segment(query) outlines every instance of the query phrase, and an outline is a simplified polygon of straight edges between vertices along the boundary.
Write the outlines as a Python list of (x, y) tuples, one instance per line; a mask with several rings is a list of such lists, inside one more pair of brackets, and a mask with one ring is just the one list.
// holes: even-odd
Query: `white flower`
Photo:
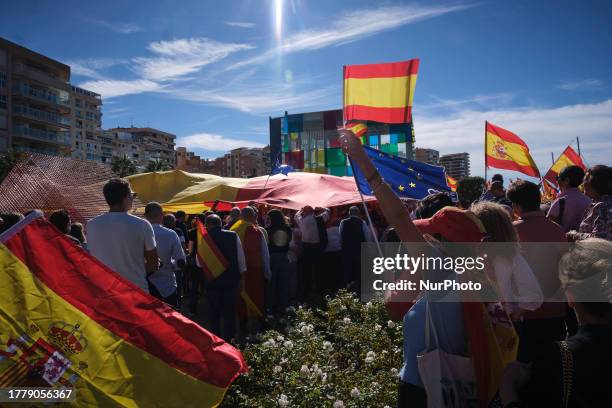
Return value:
[(336, 400), (333, 405), (333, 408), (344, 408), (345, 406), (342, 400)]
[(282, 342), (284, 341), (284, 337), (280, 335), (279, 336), (278, 335), (276, 339), (278, 342)]
[(309, 376), (310, 375), (310, 371), (307, 365), (302, 365), (300, 371), (301, 374), (305, 376)]
[(372, 303), (370, 302), (368, 302), (365, 304), (365, 308), (368, 309), (372, 306)]
[(375, 357), (376, 355), (377, 354), (373, 351), (367, 351), (369, 352), (365, 355), (368, 357)]
[(265, 346), (272, 347), (276, 347), (276, 341), (272, 338), (271, 338), (267, 340), (262, 344)]
[(321, 377), (321, 379), (322, 383), (326, 383), (327, 379), (327, 373), (323, 373)]
[(391, 320), (390, 319), (387, 323), (387, 327), (390, 328), (394, 328), (396, 327), (396, 323)]
[(395, 368), (391, 368), (390, 373), (391, 371), (391, 374), (395, 376), (398, 375), (398, 370)]
[(278, 400), (278, 405), (281, 407), (286, 407), (290, 404), (289, 403), (287, 396), (285, 394), (281, 394)]
[(273, 372), (276, 374), (280, 373), (282, 371), (282, 367), (278, 365), (277, 365), (273, 368)]
[(327, 351), (329, 351), (333, 350), (333, 346), (331, 342), (327, 341), (324, 341), (323, 344), (323, 349)]
[(365, 363), (369, 364), (373, 362), (374, 360), (374, 358), (372, 357), (366, 357), (365, 359)]
[(288, 359), (286, 358), (282, 358), (280, 362), (280, 364), (284, 364), (288, 362)]
[(351, 391), (350, 393), (351, 397), (356, 398), (357, 398), (361, 395), (359, 390), (357, 389), (359, 388), (354, 387)]
[(300, 330), (300, 332), (304, 335), (308, 335), (312, 333), (314, 329), (314, 326), (311, 324), (307, 325), (303, 325)]
[[(340, 308), (341, 311), (346, 311), (347, 309), (345, 305), (341, 305)], [(341, 400), (340, 402), (342, 402)]]
[(390, 406), (386, 405), (382, 408), (392, 408)]
[(292, 349), (294, 344), (293, 343), (291, 340), (288, 340), (283, 343), (284, 347), (286, 347), (288, 349)]
[(378, 324), (375, 324), (374, 326), (374, 330), (376, 331), (380, 331), (382, 328), (382, 326)]
[(346, 316), (343, 320), (343, 322), (347, 324), (351, 323), (351, 319), (347, 317)]
[(378, 382), (374, 382), (370, 385), (372, 385), (373, 388), (374, 386), (374, 388), (379, 386), (379, 383)]

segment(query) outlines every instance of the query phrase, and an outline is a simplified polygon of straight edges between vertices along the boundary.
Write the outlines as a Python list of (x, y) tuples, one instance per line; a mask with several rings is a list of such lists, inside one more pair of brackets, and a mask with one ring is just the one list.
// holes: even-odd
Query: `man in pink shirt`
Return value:
[(511, 184), (507, 192), (507, 197), (512, 203), (513, 210), (520, 218), (514, 223), (522, 249), (522, 254), (533, 271), (544, 295), (544, 303), (537, 310), (525, 312), (523, 321), (516, 325), (520, 340), (518, 360), (525, 362), (531, 361), (537, 346), (548, 342), (564, 340), (566, 333), (565, 317), (567, 310), (565, 298), (558, 275), (558, 261), (567, 247), (565, 233), (559, 225), (547, 218), (540, 209), (541, 199), (539, 187), (535, 184), (524, 180), (519, 180)]
[(558, 223), (563, 228), (564, 232), (578, 229), (583, 217), (585, 211), (591, 204), (591, 199), (581, 192), (578, 188), (582, 183), (585, 173), (581, 167), (577, 166), (566, 166), (559, 174), (557, 178), (561, 193), (552, 204), (547, 216), (550, 219)]

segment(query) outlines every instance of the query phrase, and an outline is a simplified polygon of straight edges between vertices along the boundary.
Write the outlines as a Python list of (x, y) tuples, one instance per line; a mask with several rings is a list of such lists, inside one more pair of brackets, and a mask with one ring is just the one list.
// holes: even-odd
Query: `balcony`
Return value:
[(29, 139), (50, 143), (59, 144), (67, 146), (71, 146), (71, 138), (67, 132), (63, 132), (47, 131), (39, 129), (31, 128), (23, 126), (13, 126), (13, 135)]
[(20, 95), (34, 100), (39, 102), (43, 102), (58, 107), (70, 110), (70, 100), (68, 97), (64, 98), (53, 92), (46, 90), (36, 89), (25, 83), (18, 83), (13, 86), (13, 94)]
[(13, 66), (13, 72), (18, 75), (34, 80), (40, 83), (62, 88), (67, 87), (68, 85), (67, 81), (62, 80), (62, 79), (47, 72), (34, 68), (22, 63), (18, 63)]
[(17, 152), (32, 153), (37, 153), (46, 155), (51, 156), (60, 156), (60, 152), (58, 150), (42, 149), (30, 146), (18, 145), (14, 145), (13, 150)]
[(71, 127), (70, 126), (70, 119), (53, 113), (21, 105), (14, 105), (12, 114), (34, 119), (40, 121), (67, 128)]

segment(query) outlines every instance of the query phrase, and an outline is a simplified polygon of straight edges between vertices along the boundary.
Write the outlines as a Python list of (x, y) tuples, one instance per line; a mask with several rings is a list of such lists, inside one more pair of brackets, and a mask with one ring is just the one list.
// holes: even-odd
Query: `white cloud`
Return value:
[(542, 174), (546, 172), (551, 162), (550, 153), (557, 155), (579, 135), (582, 153), (590, 165), (600, 163), (611, 164), (610, 153), (612, 149), (612, 99), (598, 103), (570, 105), (556, 108), (528, 107), (507, 108), (484, 111), (469, 109), (460, 111), (448, 116), (434, 116), (423, 113), (416, 104), (414, 108), (416, 146), (438, 149), (441, 154), (464, 152), (470, 153), (472, 174), (479, 175), (484, 174), (484, 125), (485, 119), (518, 135), (526, 142)]
[(228, 21), (224, 23), (229, 26), (241, 28), (253, 28), (257, 25), (255, 23), (251, 22), (244, 22), (232, 21)]
[(279, 53), (290, 53), (307, 50), (315, 50), (327, 47), (340, 45), (348, 43), (408, 24), (444, 15), (453, 12), (463, 10), (473, 6), (469, 5), (437, 6), (401, 5), (403, 6), (392, 6), (370, 9), (354, 10), (338, 17), (330, 27), (309, 29), (303, 30), (287, 37), (279, 47), (267, 51), (259, 55), (239, 62), (228, 67), (228, 69), (233, 69), (248, 65), (264, 62)]
[(138, 25), (134, 23), (127, 23), (111, 22), (99, 19), (93, 19), (89, 20), (96, 24), (117, 33), (124, 34), (130, 34), (143, 31), (143, 28)]
[(104, 58), (89, 58), (85, 59), (81, 59), (70, 61), (67, 63), (71, 68), (71, 75), (78, 75), (95, 79), (102, 79), (105, 77), (98, 71), (119, 65), (124, 64), (128, 61), (122, 59)]
[(153, 81), (160, 81), (176, 79), (182, 76), (199, 71), (203, 66), (219, 61), (236, 52), (253, 48), (250, 44), (225, 43), (205, 38), (185, 38), (168, 41), (160, 41), (149, 44), (148, 49), (158, 56), (152, 57), (142, 57), (134, 58), (136, 72), (144, 78)]
[(559, 89), (567, 91), (585, 90), (589, 90), (598, 89), (603, 86), (603, 81), (596, 79), (582, 79), (584, 80), (568, 81), (563, 82), (558, 85)]
[(176, 146), (186, 146), (190, 149), (201, 149), (214, 152), (224, 152), (241, 147), (264, 147), (265, 145), (261, 143), (248, 140), (243, 140), (211, 133), (198, 133), (193, 135), (178, 137), (176, 141)]
[(264, 82), (259, 84), (254, 84), (247, 86), (239, 84), (211, 90), (168, 89), (164, 91), (176, 98), (204, 104), (225, 107), (253, 114), (273, 113), (277, 114), (281, 111), (296, 109), (303, 110), (314, 107), (318, 109), (333, 108), (339, 103), (337, 96), (340, 91), (339, 86), (331, 86), (313, 89), (299, 84), (290, 85)]
[(143, 79), (129, 80), (110, 80), (103, 79), (90, 81), (79, 84), (79, 87), (98, 93), (104, 98), (110, 98), (133, 94), (137, 94), (147, 92), (158, 91), (162, 90), (162, 86), (155, 82)]

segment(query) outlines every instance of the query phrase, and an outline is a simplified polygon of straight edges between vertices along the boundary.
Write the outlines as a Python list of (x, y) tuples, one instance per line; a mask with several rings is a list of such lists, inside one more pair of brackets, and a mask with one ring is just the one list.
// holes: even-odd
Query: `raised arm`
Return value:
[(366, 178), (377, 199), (381, 209), (386, 219), (390, 225), (394, 227), (401, 241), (406, 242), (424, 242), (422, 234), (413, 223), (403, 203), (400, 199), (382, 179), (374, 165), (365, 152), (358, 138), (350, 130), (341, 130), (341, 140), (343, 149), (349, 156), (352, 162), (358, 166)]

